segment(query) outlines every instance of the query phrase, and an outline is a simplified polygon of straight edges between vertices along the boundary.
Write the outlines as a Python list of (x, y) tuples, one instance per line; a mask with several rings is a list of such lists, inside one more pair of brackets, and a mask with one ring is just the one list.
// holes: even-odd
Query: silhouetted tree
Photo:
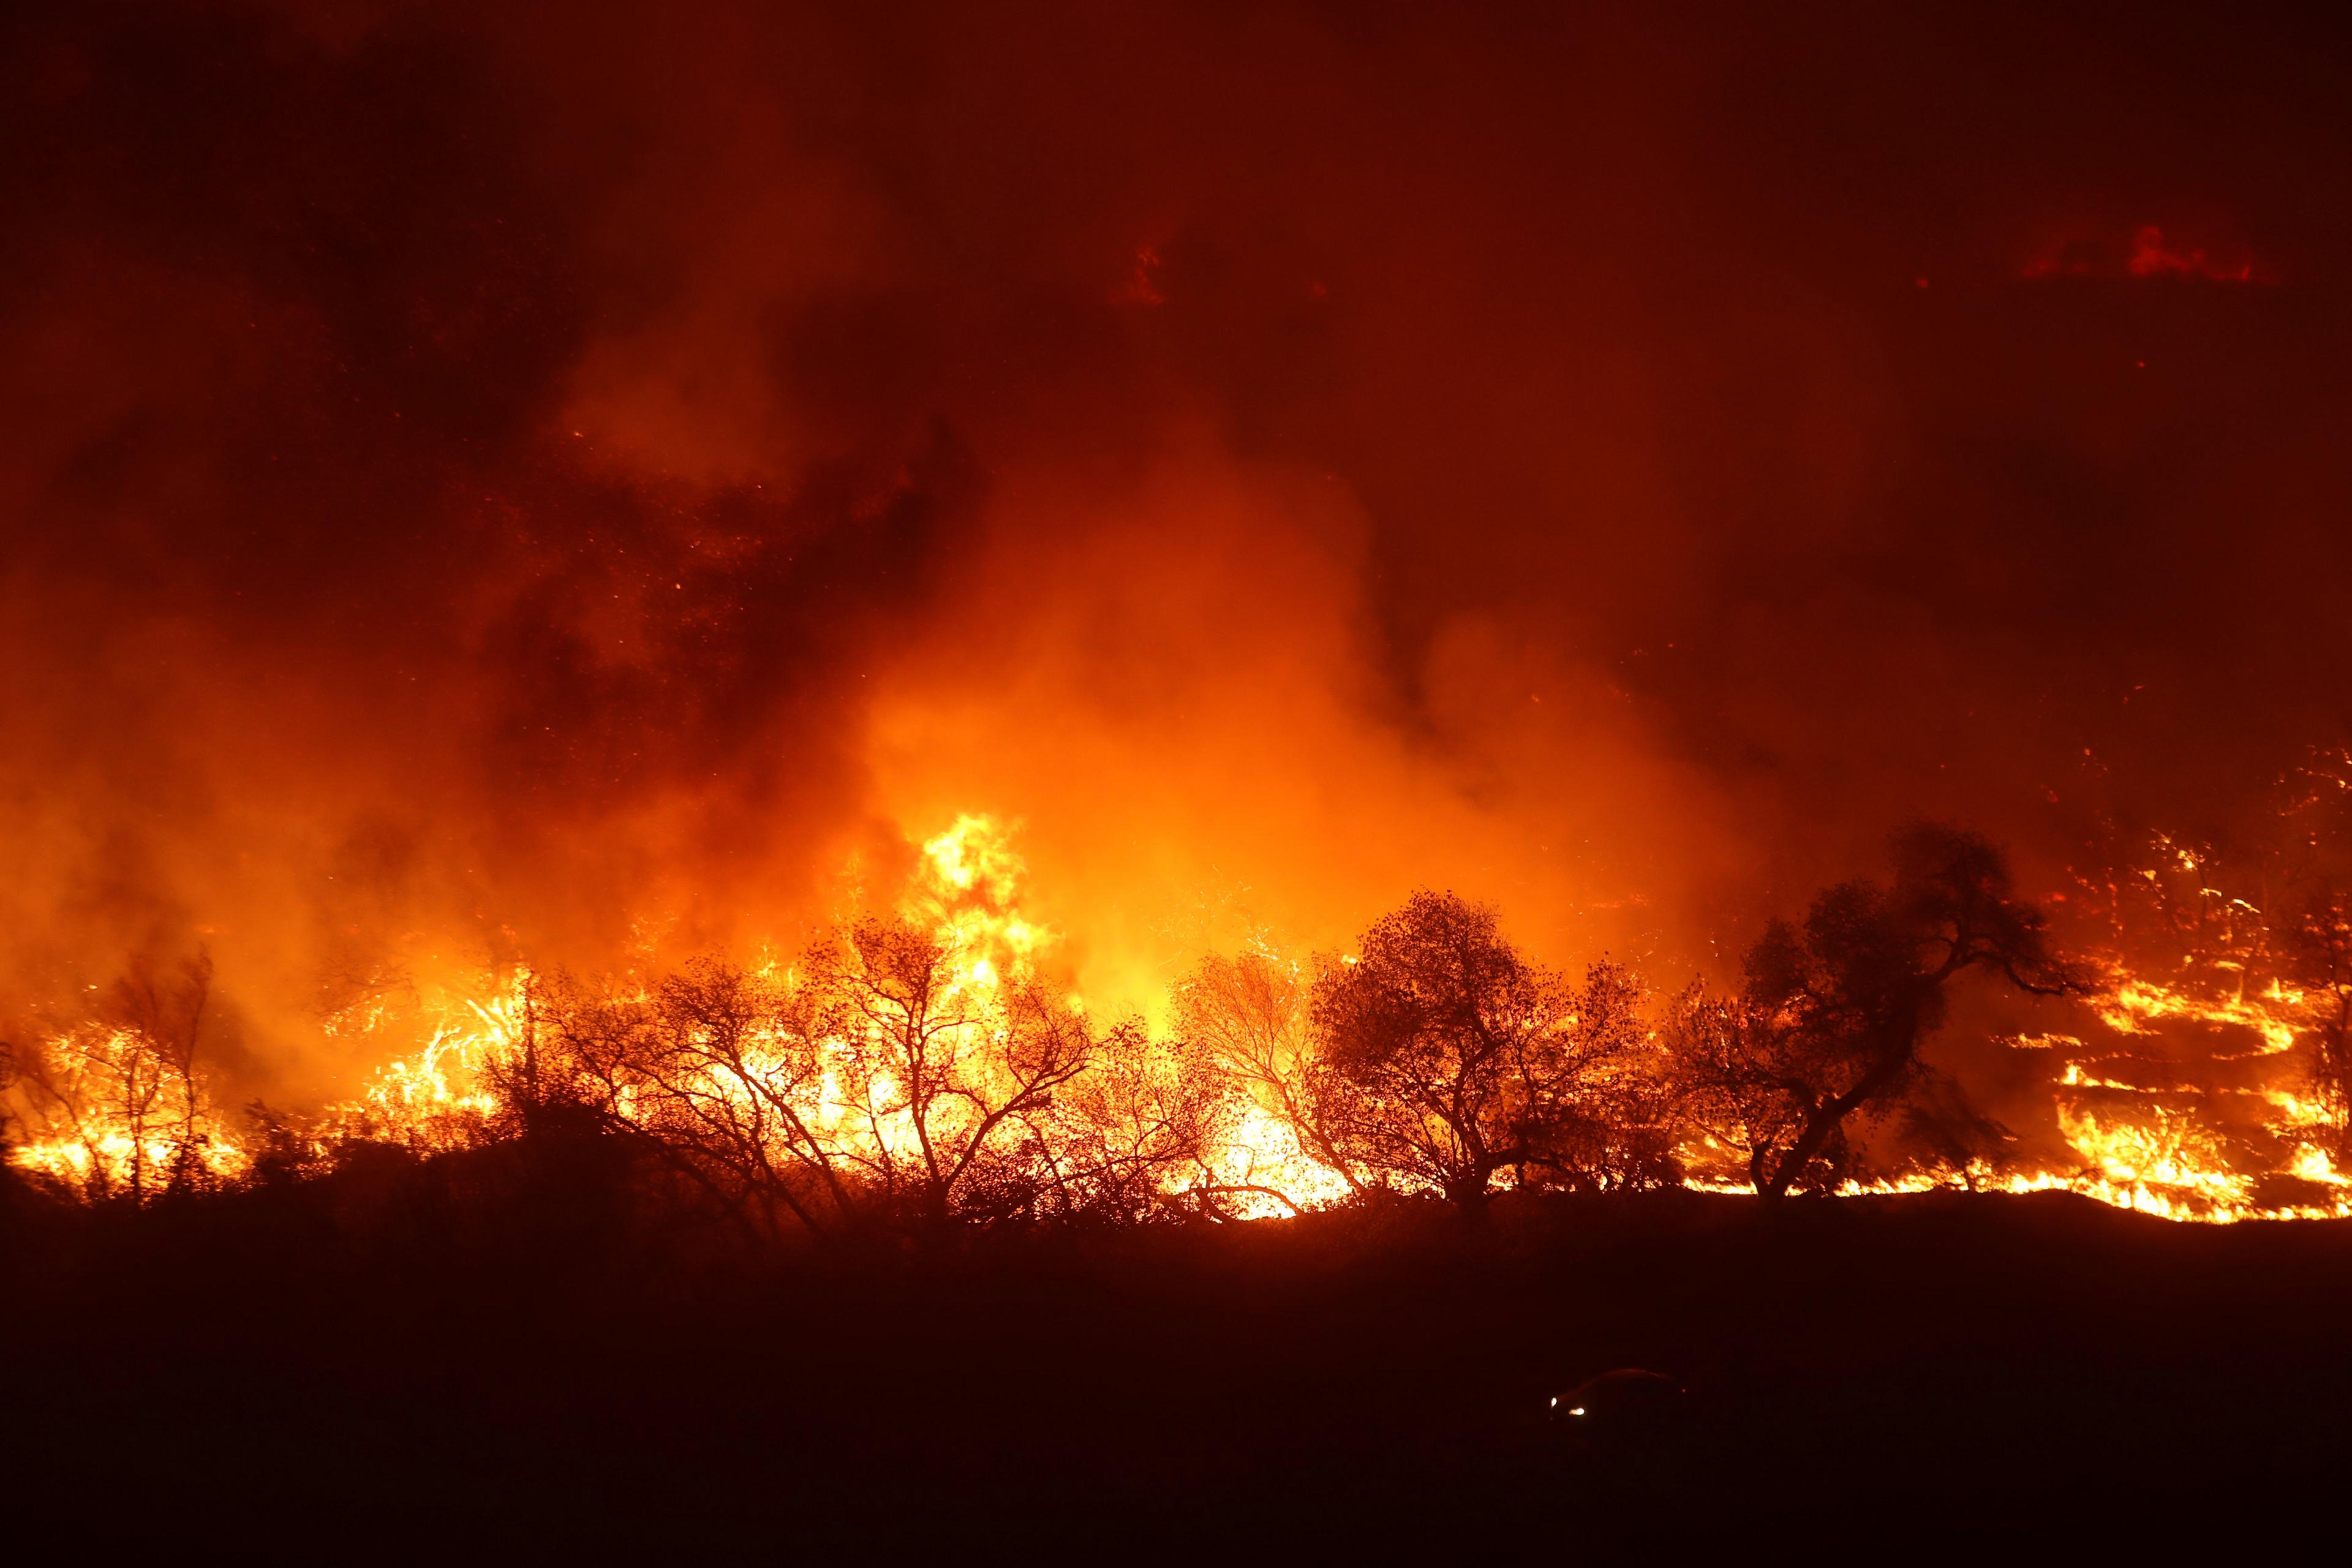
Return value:
[(1684, 1175), (1675, 1150), (1680, 1132), (1665, 1058), (1644, 1011), (1645, 993), (1632, 971), (1605, 961), (1590, 966), (1584, 983), (1565, 997), (1572, 1021), (1563, 1068), (1540, 1090), (1521, 1180), (1581, 1191), (1639, 1189), (1676, 1184)]
[[(1673, 1002), (1663, 1028), (1675, 1077), (1676, 1109), (1706, 1150), (1738, 1162), (1752, 1184), (1759, 1186), (1776, 1153), (1794, 1144), (1802, 1131), (1808, 1101), (1781, 1064), (1785, 1050), (1778, 1037), (1786, 1020), (1741, 994), (1723, 994), (1695, 983)], [(1846, 1175), (1850, 1151), (1841, 1131), (1832, 1131), (1814, 1151), (1805, 1168), (1790, 1181), (1810, 1191), (1831, 1188)]]
[(699, 960), (646, 987), (596, 993), (564, 975), (537, 979), (530, 988), (544, 1042), (528, 1084), (520, 1065), (500, 1069), (510, 1093), (527, 1090), (545, 1100), (558, 1094), (584, 1107), (611, 1131), (631, 1137), (667, 1166), (771, 1237), (783, 1216), (821, 1234), (856, 1218), (859, 1172), (844, 1132), (828, 1119), (825, 1050), (832, 1020), (826, 1000), (784, 976)]
[(651, 1157), (772, 1238), (796, 1229), (825, 1236), (880, 1224), (923, 1229), (1019, 1217), (1145, 1217), (1171, 1190), (1197, 1185), (1206, 1161), (1213, 1093), (1194, 1064), (1154, 1047), (1134, 1021), (1100, 1028), (1064, 994), (1026, 971), (1000, 975), (986, 959), (905, 922), (867, 920), (831, 931), (793, 973), (704, 960), (653, 982), (594, 989), (563, 976), (538, 981), (489, 1078), (506, 1105), (530, 1095), (637, 1142)]
[(955, 1220), (998, 1217), (1027, 1208), (1050, 1177), (1036, 1142), (1035, 1120), (1089, 1064), (1100, 1045), (1087, 1018), (1031, 975), (979, 978), (970, 957), (909, 923), (869, 919), (851, 925), (811, 954), (812, 973), (833, 1003), (841, 1097), (866, 1131), (851, 1153), (893, 1211), (928, 1228)]
[(0, 1038), (0, 1202), (5, 1202), (14, 1185), (23, 1178), (16, 1167), (16, 1152), (24, 1118), (18, 1108), (19, 1087), (24, 1075), (18, 1060), (17, 1048), (11, 1041)]
[(1327, 1064), (1358, 1096), (1334, 1133), (1342, 1155), (1365, 1169), (1411, 1185), (1433, 1185), (1458, 1205), (1482, 1205), (1499, 1173), (1547, 1158), (1566, 1117), (1640, 1038), (1628, 1007), (1635, 994), (1616, 970), (1601, 965), (1581, 988), (1570, 986), (1527, 960), (1499, 935), (1493, 910), (1447, 893), (1422, 891), (1366, 931), (1357, 957), (1326, 964), (1314, 984), (1310, 1008), (1316, 1040)]
[[(170, 980), (160, 979), (147, 958), (136, 959), (113, 987), (108, 1021), (152, 1056), (164, 1086), (160, 1106), (166, 1120), (162, 1131), (165, 1150), (163, 1179), (167, 1190), (184, 1190), (196, 1183), (204, 1172), (203, 1156), (211, 1138), (212, 1111), (199, 1082), (198, 1058), (214, 971), (209, 954), (200, 948)], [(133, 1175), (133, 1196), (138, 1196), (138, 1180)]]
[(1139, 1025), (1127, 1022), (1100, 1037), (1089, 1067), (1055, 1098), (1050, 1116), (1030, 1116), (1049, 1182), (1040, 1194), (1041, 1211), (1054, 1216), (1131, 1223), (1178, 1211), (1220, 1215), (1219, 1200), (1228, 1190), (1211, 1163), (1228, 1122), (1222, 1115), (1220, 1087), (1205, 1061), (1180, 1046), (1156, 1046)]
[(1802, 929), (1775, 921), (1748, 954), (1746, 990), (1737, 998), (1685, 997), (1672, 1026), (1686, 1107), (1707, 1135), (1744, 1152), (1748, 1176), (1759, 1193), (1777, 1198), (1797, 1186), (1822, 1187), (1838, 1173), (1849, 1118), (1886, 1109), (1920, 1082), (1919, 1048), (1945, 1016), (1949, 982), (1970, 969), (1988, 971), (2027, 993), (2048, 995), (2077, 991), (2082, 983), (2048, 948), (2042, 912), (2015, 897), (2001, 853), (1981, 837), (1949, 826), (1922, 824), (1901, 830), (1892, 841), (1893, 879), (1885, 885), (1858, 879), (1829, 889), (1816, 899)]

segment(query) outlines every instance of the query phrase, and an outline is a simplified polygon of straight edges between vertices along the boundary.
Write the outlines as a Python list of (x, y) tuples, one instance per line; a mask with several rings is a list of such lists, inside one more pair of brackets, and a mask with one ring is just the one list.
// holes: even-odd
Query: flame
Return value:
[[(2291, 1152), (2276, 1165), (2277, 1173), (2324, 1188), (2352, 1187), (2326, 1151), (2302, 1134), (2322, 1123), (2325, 1109), (2316, 1099), (2282, 1084), (2202, 1087), (2180, 1081), (2155, 1083), (2114, 1076), (2070, 1056), (2054, 1079), (2058, 1131), (2084, 1163), (2079, 1173), (2042, 1173), (1999, 1184), (2011, 1192), (2063, 1187), (2121, 1206), (2168, 1217), (2227, 1222), (2246, 1218), (2352, 1217), (2352, 1194), (2326, 1194), (2310, 1203), (2264, 1204), (2256, 1199), (2259, 1172), (2249, 1171), (2206, 1113), (2224, 1095), (2260, 1101), (2270, 1110), (2263, 1131)], [(2250, 1032), (2260, 1043), (2252, 1051), (2213, 1053), (2214, 1061), (2275, 1062), (2294, 1052), (2308, 1026), (2310, 996), (2277, 980), (2248, 995), (2228, 987), (2205, 995), (2195, 986), (2161, 984), (2112, 963), (2090, 1009), (2123, 1040), (2157, 1035), (2168, 1024)], [(2021, 1047), (2090, 1049), (2075, 1037), (2044, 1036), (2012, 1039)], [(2232, 958), (2213, 958), (2204, 967), (2242, 982), (2247, 965)]]
[(983, 996), (998, 992), (1008, 977), (1030, 972), (1058, 941), (1058, 933), (1025, 919), (1017, 904), (1028, 871), (1024, 858), (1011, 847), (1018, 824), (1003, 824), (986, 814), (965, 813), (942, 832), (925, 842), (919, 873), (899, 904), (900, 916), (918, 925), (929, 925), (943, 946), (963, 956), (963, 980)]
[[(2167, 984), (2108, 960), (2085, 1010), (2107, 1035), (2048, 1032), (2011, 1037), (2012, 1047), (2054, 1054), (2055, 1129), (2074, 1159), (2024, 1171), (1973, 1160), (1966, 1169), (1844, 1182), (1837, 1190), (1853, 1195), (1917, 1193), (1958, 1184), (1983, 1192), (2067, 1191), (2139, 1213), (2194, 1221), (2352, 1215), (2352, 1183), (2317, 1136), (2326, 1108), (2281, 1074), (2307, 1031), (2315, 998), (2278, 979), (2250, 985), (2248, 963), (2225, 952)], [(503, 1104), (495, 1078), (524, 1059), (535, 1042), (538, 974), (520, 966), (484, 977), (476, 987), (364, 1001), (322, 1020), (321, 1034), (341, 1042), (417, 1041), (390, 1055), (357, 1091), (305, 1122), (309, 1153), (322, 1160), (351, 1142), (385, 1142), (425, 1153), (461, 1149), (493, 1135)], [(224, 1126), (194, 1077), (173, 1085), (147, 1044), (127, 1032), (91, 1027), (58, 1036), (45, 1046), (50, 1114), (14, 1159), (55, 1184), (90, 1194), (160, 1187), (163, 1171), (224, 1184), (251, 1170), (256, 1152)], [(949, 954), (950, 1019), (941, 1049), (976, 1055), (1010, 990), (1055, 967), (1060, 935), (1023, 912), (1027, 868), (1014, 843), (1018, 825), (968, 812), (921, 842), (913, 874), (892, 907)], [(876, 1067), (855, 1030), (822, 1041), (814, 1075), (793, 1078), (793, 1041), (764, 1021), (740, 1045), (746, 1079), (792, 1082), (788, 1108), (818, 1143), (881, 1159), (914, 1160), (922, 1142), (906, 1083)], [(1354, 1184), (1309, 1151), (1265, 1084), (1235, 1094), (1195, 1168), (1163, 1179), (1220, 1193), (1223, 1211), (1246, 1218), (1296, 1212), (1347, 1199)], [(2199, 1088), (2181, 1074), (2132, 1074), (2104, 1064), (2141, 1056), (2135, 1044), (2185, 1026), (2244, 1032), (2255, 1046), (2212, 1060), (2256, 1062), (2273, 1082)], [(2225, 1095), (2259, 1111), (2278, 1153), (2270, 1172), (2301, 1186), (2286, 1202), (2263, 1200), (2263, 1181), (2210, 1113)], [(1744, 1193), (1737, 1152), (1702, 1138), (1679, 1151), (1699, 1190)], [(1135, 1091), (1149, 1096), (1177, 1069), (1156, 1044), (1128, 1067)], [(750, 972), (751, 982), (780, 997), (803, 983), (793, 967), (764, 952)], [(697, 1089), (750, 1114), (745, 1082), (714, 1077)], [(2202, 877), (2198, 857), (2161, 840), (2164, 864)], [(646, 985), (625, 980), (613, 994), (621, 1003), (646, 1003)], [(1299, 962), (1264, 948), (1257, 954), (1299, 980)]]
[(2237, 994), (2216, 999), (2197, 999), (2180, 991), (2133, 976), (2117, 969), (2096, 1000), (2099, 1017), (2119, 1035), (2150, 1034), (2152, 1024), (2168, 1019), (2183, 1019), (2220, 1026), (2242, 1026), (2254, 1031), (2264, 1042), (2260, 1054), (2277, 1055), (2293, 1050), (2303, 1026), (2304, 994), (2276, 982), (2253, 1000)]
[[(323, 1142), (360, 1140), (393, 1142), (425, 1152), (460, 1147), (479, 1137), (498, 1111), (498, 1099), (485, 1080), (485, 1068), (515, 1054), (523, 1041), (531, 971), (518, 969), (502, 977), (493, 977), (487, 996), (441, 996), (431, 1009), (430, 1038), (415, 1054), (383, 1064), (364, 1085), (358, 1100), (330, 1106), (324, 1117)], [(370, 1028), (384, 1028), (391, 1021), (380, 1005), (370, 1012)]]
[[(900, 917), (927, 930), (951, 958), (955, 1005), (976, 1021), (951, 1029), (944, 1048), (958, 1049), (957, 1033), (981, 1028), (1008, 988), (1053, 965), (1059, 933), (1026, 916), (1020, 905), (1028, 868), (1013, 843), (1018, 826), (969, 812), (922, 843), (916, 871), (895, 907)], [(380, 1068), (356, 1100), (331, 1107), (322, 1120), (326, 1138), (371, 1138), (424, 1150), (451, 1147), (480, 1134), (498, 1108), (485, 1073), (523, 1050), (529, 1033), (530, 973), (519, 970), (497, 981), (489, 999), (444, 1001), (426, 1045)], [(1273, 1108), (1251, 1099), (1234, 1107), (1192, 1180), (1220, 1192), (1223, 1209), (1244, 1218), (1292, 1213), (1348, 1196), (1349, 1180), (1306, 1152), (1294, 1131)], [(888, 1072), (853, 1070), (858, 1041), (845, 1037), (826, 1042), (822, 1070), (792, 1106), (816, 1140), (907, 1160), (919, 1153), (919, 1137), (905, 1086)], [(786, 1043), (772, 1037), (750, 1043), (744, 1067), (753, 1075), (780, 1068)], [(795, 984), (791, 971), (769, 954), (755, 972), (769, 985)], [(713, 1081), (701, 1087), (716, 1096), (741, 1097), (741, 1085)], [(340, 1024), (340, 1032), (364, 1033), (382, 1021)], [(1083, 1011), (1084, 1000), (1071, 993), (1066, 1005)]]
[(2109, 1121), (2062, 1101), (2058, 1112), (2061, 1130), (2103, 1184), (2127, 1189), (2162, 1189), (2194, 1195), (2219, 1207), (2242, 1208), (2246, 1205), (2250, 1180), (2230, 1170), (2227, 1152), (2217, 1137), (2193, 1117), (2156, 1108), (2147, 1121)]
[(27, 1121), (41, 1131), (12, 1151), (19, 1167), (92, 1197), (125, 1194), (139, 1202), (176, 1186), (216, 1184), (240, 1175), (248, 1164), (243, 1148), (222, 1129), (199, 1071), (179, 1070), (156, 1044), (133, 1030), (93, 1026), (64, 1032), (44, 1042), (20, 1099)]

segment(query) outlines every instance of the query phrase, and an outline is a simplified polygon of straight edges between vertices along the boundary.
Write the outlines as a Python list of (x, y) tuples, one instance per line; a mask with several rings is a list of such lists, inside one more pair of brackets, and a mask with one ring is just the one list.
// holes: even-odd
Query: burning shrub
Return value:
[(1523, 1183), (1580, 1191), (1642, 1189), (1678, 1184), (1683, 1175), (1676, 1147), (1681, 1136), (1666, 1057), (1644, 1011), (1645, 993), (1637, 977), (1624, 966), (1605, 961), (1590, 966), (1585, 983), (1567, 996), (1571, 1012), (1561, 1068), (1540, 1091), (1538, 1114), (1530, 1120)]
[(1132, 1025), (1098, 1031), (1083, 1012), (1033, 974), (1003, 979), (965, 947), (903, 922), (865, 921), (831, 932), (793, 973), (702, 960), (641, 987), (595, 989), (566, 977), (540, 982), (490, 1079), (506, 1113), (520, 1121), (573, 1106), (634, 1141), (772, 1237), (793, 1227), (821, 1235), (872, 1226), (918, 1230), (1043, 1215), (1139, 1211), (1141, 1189), (1169, 1167), (1200, 1159), (1198, 1092), (1141, 1061), (1142, 1033)]

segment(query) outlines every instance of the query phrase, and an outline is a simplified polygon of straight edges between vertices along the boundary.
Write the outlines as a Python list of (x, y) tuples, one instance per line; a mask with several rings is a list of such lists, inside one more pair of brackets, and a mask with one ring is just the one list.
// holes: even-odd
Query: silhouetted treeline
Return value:
[(1175, 987), (1170, 1028), (1096, 1017), (1016, 956), (898, 919), (841, 926), (791, 965), (701, 961), (653, 979), (598, 984), (563, 973), (527, 976), (457, 1100), (307, 1120), (253, 1106), (236, 1173), (207, 1163), (196, 1057), (208, 972), (125, 983), (108, 1018), (59, 1049), (13, 1055), (13, 1101), (37, 1152), (34, 1179), (127, 1202), (222, 1183), (296, 1181), (356, 1161), (560, 1132), (610, 1140), (649, 1189), (762, 1240), (920, 1233), (1013, 1223), (1219, 1219), (1430, 1194), (1474, 1214), (1500, 1190), (1637, 1190), (1732, 1174), (1767, 1196), (1830, 1189), (1861, 1173), (1856, 1130), (1893, 1117), (1913, 1162), (1972, 1181), (2007, 1136), (1919, 1059), (1956, 981), (1973, 971), (2035, 994), (2076, 988), (1994, 847), (1969, 833), (1921, 825), (1896, 836), (1890, 878), (1826, 889), (1801, 925), (1773, 924), (1748, 952), (1743, 985), (1653, 1000), (1635, 973), (1606, 959), (1567, 975), (1535, 963), (1499, 931), (1494, 910), (1448, 893), (1421, 891), (1366, 930), (1354, 953), (1300, 962), (1266, 950), (1205, 959)]

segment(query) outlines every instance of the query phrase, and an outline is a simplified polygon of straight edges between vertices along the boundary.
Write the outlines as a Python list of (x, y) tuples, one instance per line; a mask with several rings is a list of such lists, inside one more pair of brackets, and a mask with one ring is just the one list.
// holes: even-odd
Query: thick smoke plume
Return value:
[(1496, 900), (1515, 933), (1561, 963), (1612, 949), (1664, 979), (1728, 969), (1735, 944), (1916, 814), (1968, 819), (2011, 843), (2028, 889), (2058, 889), (2096, 836), (2158, 823), (2224, 837), (2299, 747), (2342, 737), (2347, 654), (2347, 132), (2320, 39), (2255, 18), (2157, 20), (2126, 9), (1827, 7), (1767, 36), (1741, 11), (1494, 5), (465, 6), (26, 5), (5, 24), (0, 378), (0, 973), (12, 1019), (66, 1014), (133, 955), (211, 951), (247, 1081), (300, 1093), (349, 1068), (317, 1035), (321, 1014), (433, 968), (792, 940), (962, 811), (1022, 820), (1036, 912), (1063, 932), (1088, 992), (1145, 1005), (1178, 963), (1255, 930), (1330, 944), (1420, 884)]

